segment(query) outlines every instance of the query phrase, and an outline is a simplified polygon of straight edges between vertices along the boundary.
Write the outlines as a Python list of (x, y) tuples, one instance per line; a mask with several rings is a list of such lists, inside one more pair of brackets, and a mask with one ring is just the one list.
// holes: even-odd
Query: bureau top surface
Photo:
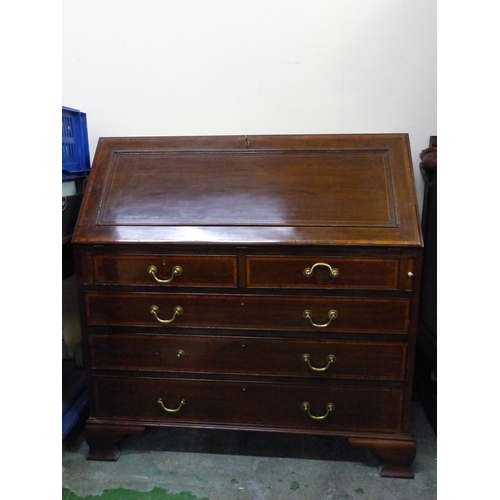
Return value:
[(190, 243), (253, 244), (390, 245), (421, 246), (421, 238), (409, 143), (407, 134), (351, 135), (155, 137), (100, 138), (73, 239), (74, 243)]

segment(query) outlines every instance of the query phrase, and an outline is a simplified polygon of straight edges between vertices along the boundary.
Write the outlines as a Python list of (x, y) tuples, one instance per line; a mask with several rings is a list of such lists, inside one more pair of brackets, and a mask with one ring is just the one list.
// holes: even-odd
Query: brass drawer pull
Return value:
[(327, 357), (327, 363), (325, 367), (319, 368), (315, 367), (311, 364), (310, 359), (311, 359), (309, 354), (306, 353), (302, 355), (302, 361), (306, 362), (311, 370), (315, 371), (320, 372), (326, 371), (332, 363), (334, 363), (336, 359), (334, 355), (330, 353)]
[(158, 315), (159, 310), (158, 306), (154, 305), (152, 305), (150, 309), (150, 313), (155, 317), (158, 322), (163, 323), (172, 323), (175, 319), (177, 315), (182, 315), (183, 311), (182, 307), (178, 306), (177, 305), (174, 309), (174, 313), (172, 318), (167, 320), (159, 318)]
[(154, 265), (150, 265), (148, 269), (148, 273), (153, 276), (155, 280), (159, 283), (168, 283), (172, 282), (175, 276), (180, 276), (182, 273), (182, 268), (179, 266), (174, 266), (172, 270), (172, 274), (170, 278), (163, 280), (157, 277), (156, 273), (158, 272), (156, 267)]
[(336, 319), (338, 317), (338, 313), (337, 311), (332, 309), (328, 313), (328, 315), (329, 319), (327, 323), (323, 324), (317, 324), (313, 322), (312, 318), (312, 314), (310, 310), (304, 310), (303, 313), (303, 318), (308, 319), (312, 326), (320, 328), (328, 327), (332, 320)]
[(164, 406), (162, 399), (163, 398), (159, 398), (158, 401), (159, 405), (160, 404), (164, 411), (165, 411), (168, 413), (176, 413), (180, 411), (183, 405), (185, 405), (185, 399), (182, 399), (177, 409), (170, 409)]
[(318, 262), (320, 263), (315, 263), (312, 267), (308, 267), (304, 269), (303, 274), (307, 277), (311, 277), (313, 274), (315, 268), (320, 266), (327, 267), (332, 278), (337, 278), (340, 274), (338, 269), (337, 268), (333, 268), (329, 265), (330, 264)]
[(310, 413), (310, 403), (308, 402), (303, 402), (301, 405), (301, 409), (307, 412), (308, 416), (313, 419), (316, 420), (321, 420), (326, 419), (330, 412), (332, 412), (335, 408), (335, 407), (333, 403), (327, 403), (326, 407), (327, 411), (324, 415), (320, 416), (315, 416)]

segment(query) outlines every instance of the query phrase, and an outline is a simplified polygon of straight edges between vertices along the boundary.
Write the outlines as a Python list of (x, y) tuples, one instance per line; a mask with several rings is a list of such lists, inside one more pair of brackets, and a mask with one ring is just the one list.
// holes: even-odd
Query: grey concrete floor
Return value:
[(378, 459), (370, 450), (352, 447), (345, 439), (295, 435), (185, 429), (148, 429), (144, 434), (125, 437), (121, 443), (122, 454), (118, 462), (99, 462), (85, 460), (88, 449), (81, 432), (77, 430), (63, 442), (62, 459), (62, 485), (79, 496), (100, 495), (105, 490), (120, 487), (145, 492), (157, 487), (165, 489), (171, 494), (190, 492), (196, 499), (223, 500), (327, 500), (346, 499), (387, 500), (429, 500), (437, 498), (437, 438), (427, 420), (419, 403), (414, 403), (413, 432), (417, 446), (417, 455), (413, 466), (415, 480), (381, 478), (378, 473)]

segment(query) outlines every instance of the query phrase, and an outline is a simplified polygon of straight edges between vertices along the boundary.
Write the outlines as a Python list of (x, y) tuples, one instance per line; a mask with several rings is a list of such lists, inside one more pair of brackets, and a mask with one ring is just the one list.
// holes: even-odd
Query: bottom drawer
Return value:
[(231, 381), (108, 377), (94, 377), (93, 384), (97, 419), (122, 419), (155, 422), (166, 425), (186, 423), (190, 424), (253, 427), (315, 431), (322, 432), (355, 430), (394, 432), (400, 431), (403, 405), (403, 391), (399, 389), (379, 387), (321, 386), (310, 384), (297, 384)]

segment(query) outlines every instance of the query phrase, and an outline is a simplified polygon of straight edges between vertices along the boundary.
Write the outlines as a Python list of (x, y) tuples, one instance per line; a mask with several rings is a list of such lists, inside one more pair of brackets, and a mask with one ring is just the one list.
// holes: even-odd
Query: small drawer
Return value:
[(406, 364), (406, 344), (385, 342), (363, 342), (286, 339), (270, 339), (254, 338), (140, 334), (114, 334), (94, 333), (89, 336), (92, 369), (155, 371), (181, 373), (199, 373), (253, 375), (270, 375), (321, 378), (351, 378), (381, 380), (404, 380)]
[(286, 287), (291, 288), (366, 289), (397, 290), (398, 286), (399, 266), (399, 259), (356, 258), (338, 257), (302, 257), (246, 256), (246, 278), (248, 287)]
[(200, 286), (237, 287), (237, 257), (232, 255), (220, 256), (162, 255), (158, 254), (144, 255), (117, 255), (95, 254), (93, 258), (95, 284), (144, 285), (172, 287), (179, 287), (186, 286), (195, 287)]
[(94, 377), (93, 385), (97, 418), (148, 421), (166, 425), (177, 425), (181, 424), (235, 426), (242, 428), (288, 429), (307, 432), (326, 433), (337, 431), (364, 431), (397, 432), (401, 430), (403, 391), (397, 388), (340, 386), (232, 381), (198, 380), (148, 378)]
[(321, 332), (408, 333), (410, 303), (410, 299), (390, 298), (288, 297), (253, 295), (172, 294), (160, 293), (129, 293), (87, 292), (85, 296), (88, 322), (91, 325), (146, 326), (168, 328), (217, 328), (240, 329), (283, 330), (311, 332)]

